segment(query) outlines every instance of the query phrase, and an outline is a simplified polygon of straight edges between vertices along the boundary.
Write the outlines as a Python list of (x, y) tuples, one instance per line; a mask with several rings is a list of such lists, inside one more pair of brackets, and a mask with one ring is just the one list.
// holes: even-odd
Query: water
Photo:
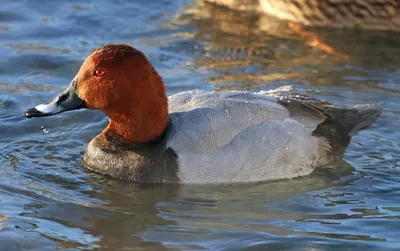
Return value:
[[(195, 5), (190, 0), (128, 1), (19, 0), (9, 1), (1, 0), (0, 16), (0, 250), (73, 250), (86, 249), (119, 250), (207, 249), (212, 250), (328, 250), (338, 248), (373, 250), (392, 250), (400, 247), (400, 151), (399, 147), (400, 63), (400, 36), (396, 32), (319, 30), (310, 29), (338, 52), (335, 56), (309, 46), (305, 38), (287, 27), (286, 23), (233, 13), (224, 9)], [(239, 89), (257, 92), (291, 84), (297, 91), (340, 104), (379, 102), (384, 110), (382, 117), (369, 129), (355, 136), (343, 161), (319, 170), (307, 177), (263, 184), (219, 187), (173, 186), (138, 186), (99, 175), (85, 169), (80, 162), (87, 143), (105, 127), (107, 120), (100, 111), (76, 111), (45, 119), (27, 119), (22, 115), (25, 109), (49, 100), (66, 87), (89, 52), (101, 44), (118, 42), (130, 44), (145, 52), (164, 79), (169, 94), (191, 89), (222, 90)]]

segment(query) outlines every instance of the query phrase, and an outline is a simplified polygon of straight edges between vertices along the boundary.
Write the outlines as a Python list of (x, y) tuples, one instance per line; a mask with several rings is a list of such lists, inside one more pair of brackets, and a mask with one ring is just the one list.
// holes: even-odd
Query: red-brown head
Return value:
[[(110, 123), (105, 131), (128, 143), (144, 143), (155, 139), (163, 133), (168, 121), (168, 102), (163, 81), (154, 68), (142, 52), (127, 45), (116, 44), (114, 45), (107, 45), (94, 50), (86, 59), (68, 89), (49, 104), (36, 106), (25, 113), (26, 117), (50, 116), (67, 110), (78, 109), (84, 107), (101, 110), (110, 118)], [(74, 107), (72, 100), (77, 105)], [(67, 108), (62, 108), (63, 103)]]

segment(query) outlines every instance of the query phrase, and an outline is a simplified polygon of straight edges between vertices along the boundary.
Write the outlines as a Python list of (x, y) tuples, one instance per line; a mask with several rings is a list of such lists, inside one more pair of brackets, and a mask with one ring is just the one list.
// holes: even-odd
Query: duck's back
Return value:
[(174, 133), (173, 140), (174, 147), (178, 149), (184, 149), (191, 152), (213, 152), (232, 141), (237, 135), (253, 125), (257, 125), (267, 121), (276, 120), (282, 120), (289, 117), (289, 111), (284, 107), (276, 102), (276, 98), (271, 96), (265, 96), (244, 92), (217, 92), (191, 91), (174, 95), (169, 98), (169, 104)]
[[(358, 108), (343, 109), (332, 106), (328, 103), (297, 95), (264, 95), (245, 92), (217, 92), (191, 91), (169, 96), (170, 121), (171, 125), (168, 135), (167, 144), (178, 155), (179, 171), (178, 176), (182, 183), (213, 183), (236, 182), (249, 182), (297, 177), (311, 173), (316, 166), (323, 165), (342, 157), (350, 139), (352, 131), (371, 124), (376, 118), (380, 110), (376, 106), (362, 107), (363, 114), (368, 113), (369, 118), (363, 117), (363, 123), (356, 121), (361, 119), (361, 114), (356, 113)], [(346, 116), (344, 122), (336, 123), (337, 116)], [(348, 118), (351, 114), (346, 115), (347, 111), (353, 111), (354, 118)], [(339, 139), (337, 135), (345, 135)]]

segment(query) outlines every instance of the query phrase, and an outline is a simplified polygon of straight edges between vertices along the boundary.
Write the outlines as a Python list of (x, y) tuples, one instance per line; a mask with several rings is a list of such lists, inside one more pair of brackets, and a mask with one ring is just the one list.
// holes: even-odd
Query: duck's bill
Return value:
[(63, 112), (77, 109), (86, 108), (86, 104), (83, 100), (79, 98), (76, 92), (76, 79), (74, 79), (66, 90), (55, 98), (54, 100), (47, 104), (41, 104), (29, 109), (25, 113), (26, 118), (38, 117), (42, 117), (55, 115)]

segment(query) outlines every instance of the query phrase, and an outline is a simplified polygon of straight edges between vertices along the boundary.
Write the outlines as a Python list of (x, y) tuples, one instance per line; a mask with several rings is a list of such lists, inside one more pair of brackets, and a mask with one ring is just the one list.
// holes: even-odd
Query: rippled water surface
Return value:
[[(131, 1), (19, 0), (1, 1), (0, 18), (0, 250), (48, 250), (61, 249), (144, 250), (181, 249), (238, 250), (328, 250), (338, 248), (373, 250), (388, 250), (400, 248), (400, 131), (400, 70), (400, 35), (396, 32), (306, 29), (334, 49), (329, 53), (312, 45), (308, 38), (284, 23), (264, 17), (249, 16), (186, 0)], [(384, 110), (382, 116), (373, 126), (354, 137), (343, 161), (319, 170), (307, 177), (263, 184), (219, 187), (213, 186), (154, 186), (140, 187), (99, 175), (85, 169), (81, 163), (86, 144), (106, 126), (107, 120), (100, 111), (77, 111), (43, 119), (27, 119), (22, 115), (25, 109), (47, 101), (61, 91), (75, 74), (86, 55), (94, 48), (105, 43), (129, 43), (144, 51), (164, 79), (169, 94), (191, 89), (220, 90), (239, 89), (253, 91), (267, 90), (289, 84), (297, 91), (339, 104), (380, 103)]]

